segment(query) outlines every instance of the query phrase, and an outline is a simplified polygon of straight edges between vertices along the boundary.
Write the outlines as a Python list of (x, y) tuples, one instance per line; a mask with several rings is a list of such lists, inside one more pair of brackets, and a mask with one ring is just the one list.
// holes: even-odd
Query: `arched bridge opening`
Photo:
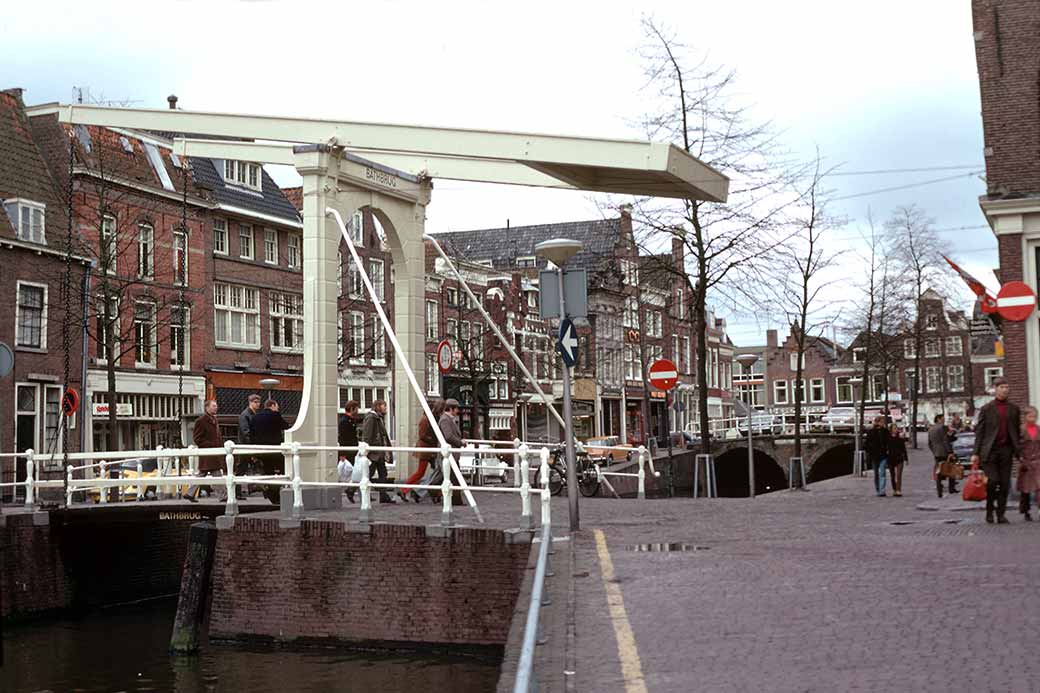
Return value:
[[(719, 497), (748, 497), (748, 460), (746, 447), (736, 447), (720, 454), (716, 459), (716, 474), (718, 493)], [(755, 486), (755, 494), (759, 495), (787, 487), (787, 480), (783, 470), (775, 459), (766, 453), (756, 448), (754, 452)]]
[(854, 443), (850, 443), (837, 445), (821, 453), (807, 473), (807, 482), (812, 483), (853, 474), (853, 459)]

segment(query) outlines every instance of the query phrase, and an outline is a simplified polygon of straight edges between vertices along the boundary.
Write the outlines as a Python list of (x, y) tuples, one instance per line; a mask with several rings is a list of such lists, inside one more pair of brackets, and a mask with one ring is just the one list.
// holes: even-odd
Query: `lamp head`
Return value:
[(566, 262), (583, 249), (583, 244), (579, 241), (562, 238), (557, 238), (541, 242), (536, 245), (534, 249), (537, 256), (548, 260), (558, 267), (562, 267)]

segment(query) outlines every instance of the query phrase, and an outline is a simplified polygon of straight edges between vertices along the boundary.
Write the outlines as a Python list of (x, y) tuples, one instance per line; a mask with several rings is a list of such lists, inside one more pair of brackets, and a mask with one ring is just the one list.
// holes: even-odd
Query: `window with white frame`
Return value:
[(528, 268), (532, 268), (536, 267), (536, 256), (521, 256), (516, 258), (516, 267), (524, 269)]
[(453, 348), (457, 347), (458, 331), (458, 321), (453, 318), (448, 318), (446, 322), (446, 331), (448, 339), (452, 342)]
[(156, 323), (156, 305), (149, 301), (136, 301), (134, 305), (134, 339), (135, 365), (139, 367), (154, 367), (156, 363), (156, 337), (155, 333)]
[[(475, 361), (475, 366), (477, 370), (482, 370), (484, 360), (482, 356), (484, 352), (483, 324), (475, 321), (472, 326), (471, 355)], [(588, 340), (585, 340), (585, 344), (588, 345)]]
[(528, 308), (533, 311), (538, 310), (538, 293), (534, 291), (528, 291), (527, 294), (527, 300)]
[(926, 368), (926, 388), (927, 392), (940, 392), (942, 389), (942, 371), (941, 367), (935, 366), (930, 366)]
[(871, 376), (869, 380), (870, 388), (870, 401), (883, 401), (886, 397), (886, 379), (884, 375), (875, 374)]
[(426, 300), (426, 332), (428, 340), (437, 340), (439, 335), (439, 306), (436, 300)]
[(384, 281), (384, 266), (382, 260), (369, 259), (369, 276), (375, 290), (375, 295), (380, 302), (384, 301), (385, 290)]
[(823, 403), (825, 400), (825, 393), (824, 380), (821, 378), (815, 378), (810, 381), (810, 403)]
[(362, 211), (356, 211), (352, 216), (348, 229), (351, 240), (356, 247), (364, 247), (364, 219)]
[(624, 282), (626, 285), (634, 287), (638, 286), (639, 279), (638, 264), (636, 261), (628, 259), (621, 259), (619, 263), (620, 268)]
[(213, 221), (213, 250), (215, 254), (228, 255), (228, 233), (227, 222), (225, 219), (215, 218)]
[[(300, 235), (295, 233), (289, 233), (287, 241), (287, 264), (290, 269), (297, 269), (302, 267), (302, 239)], [(342, 258), (340, 264), (342, 267)]]
[(45, 228), (45, 204), (19, 198), (4, 200), (4, 207), (11, 224), (15, 228), (17, 239), (29, 242), (46, 245)]
[(629, 296), (625, 298), (625, 306), (623, 316), (623, 326), (629, 328), (637, 328), (639, 323), (638, 314), (638, 303), (635, 297)]
[(807, 402), (807, 395), (805, 386), (806, 382), (803, 378), (801, 381), (792, 379), (791, 382), (791, 396), (792, 402), (796, 401), (800, 401), (803, 403)]
[(224, 160), (224, 176), (225, 182), (246, 187), (258, 191), (262, 191), (262, 177), (260, 165), (256, 163), (232, 160)]
[(914, 369), (906, 369), (904, 373), (907, 393), (911, 396), (915, 390), (920, 391), (918, 388), (917, 380)]
[(952, 357), (963, 356), (963, 346), (962, 337), (958, 336), (950, 336), (946, 338), (946, 355)]
[(853, 363), (859, 363), (864, 361), (866, 357), (866, 348), (862, 347), (855, 347), (852, 349)]
[(268, 228), (264, 228), (264, 263), (278, 265), (278, 235), (276, 230)]
[(239, 224), (240, 249), (239, 256), (244, 259), (254, 259), (254, 238), (252, 225), (248, 224)]
[[(61, 386), (47, 384), (44, 388), (44, 435), (45, 445), (54, 446), (55, 450), (62, 450), (62, 433), (60, 424), (61, 414), (60, 404), (62, 391)], [(61, 461), (43, 463), (49, 467), (55, 466), (60, 467)]]
[(840, 404), (853, 403), (853, 388), (850, 380), (850, 376), (839, 376), (835, 378), (836, 402)]
[(111, 215), (104, 215), (102, 219), (100, 238), (100, 257), (99, 257), (101, 268), (106, 274), (115, 274), (117, 269), (117, 229), (116, 218)]
[(681, 320), (685, 319), (686, 315), (684, 297), (683, 291), (679, 290), (675, 301), (676, 317)]
[(217, 282), (214, 286), (214, 337), (216, 346), (246, 348), (256, 348), (260, 347), (259, 328), (260, 311), (259, 306), (259, 289)]
[(952, 365), (947, 367), (948, 390), (954, 392), (961, 392), (964, 388), (964, 367), (961, 365)]
[(185, 369), (189, 367), (190, 346), (189, 341), (189, 331), (190, 327), (189, 310), (186, 306), (171, 306), (170, 311), (170, 364), (173, 369)]
[(939, 316), (935, 314), (928, 314), (925, 318), (925, 328), (928, 330), (934, 330), (938, 329), (939, 325)]
[(773, 396), (774, 394), (773, 400), (775, 404), (789, 404), (788, 391), (788, 382), (783, 380), (778, 380), (773, 382), (774, 391)]
[(459, 302), (459, 293), (458, 289), (454, 288), (448, 288), (445, 293), (447, 302), (449, 306), (458, 306)]
[(914, 338), (907, 338), (903, 340), (904, 352), (904, 358), (909, 359), (916, 358), (916, 343)]
[(426, 393), (429, 395), (439, 395), (439, 369), (435, 354), (426, 354)]
[(663, 317), (661, 311), (651, 311), (649, 325), (650, 331), (650, 335), (658, 338), (662, 336), (663, 330)]
[(301, 353), (303, 346), (303, 295), (277, 292), (270, 292), (269, 297), (270, 324), (271, 328), (270, 339), (271, 350), (278, 352), (290, 352)]
[[(799, 355), (797, 351), (789, 353), (789, 363), (791, 371), (797, 371), (799, 363)], [(803, 371), (805, 366), (805, 356), (804, 352), (801, 356), (801, 364)]]
[(17, 286), (16, 323), (16, 347), (36, 349), (47, 349), (46, 333), (47, 303), (48, 289), (47, 285), (18, 281)]
[(680, 372), (689, 373), (693, 371), (691, 359), (691, 344), (689, 336), (682, 336), (682, 347), (681, 354), (682, 362), (680, 368)]
[(178, 285), (187, 285), (188, 273), (187, 233), (184, 230), (178, 229), (173, 232), (173, 240), (174, 282)]
[(15, 431), (27, 431), (28, 440), (16, 440), (17, 446), (16, 451), (22, 452), (30, 448), (39, 451), (38, 409), (37, 403), (38, 397), (38, 384), (16, 383)]
[(1003, 367), (989, 367), (984, 369), (984, 382), (986, 390), (991, 390), (994, 386), (994, 381), (998, 378), (1003, 377)]
[(348, 274), (349, 294), (351, 298), (360, 298), (363, 294), (364, 288), (361, 273), (353, 262), (350, 262), (348, 269)]
[(932, 338), (934, 339), (926, 339), (924, 347), (924, 356), (927, 358), (935, 358), (940, 356), (940, 340)]
[(638, 354), (637, 350), (631, 345), (624, 346), (625, 368), (625, 376), (626, 380), (637, 380), (641, 379), (641, 371)]
[(153, 278), (154, 272), (154, 229), (150, 224), (142, 223), (138, 223), (138, 253), (137, 274), (138, 278), (145, 279), (149, 279)]
[(364, 314), (360, 312), (351, 312), (350, 317), (350, 357), (353, 362), (363, 362), (365, 345), (364, 342), (365, 337), (364, 320)]
[(108, 320), (105, 316), (105, 307), (106, 301), (104, 295), (100, 295), (95, 298), (96, 327), (95, 340), (97, 344), (97, 361), (102, 362), (107, 362), (108, 356), (109, 334), (112, 338), (114, 351), (118, 361), (119, 325), (119, 309), (118, 296), (113, 295), (108, 297)]
[(372, 318), (372, 326), (373, 342), (372, 357), (374, 365), (384, 365), (386, 353), (385, 346), (385, 337), (383, 325), (378, 315), (373, 313)]

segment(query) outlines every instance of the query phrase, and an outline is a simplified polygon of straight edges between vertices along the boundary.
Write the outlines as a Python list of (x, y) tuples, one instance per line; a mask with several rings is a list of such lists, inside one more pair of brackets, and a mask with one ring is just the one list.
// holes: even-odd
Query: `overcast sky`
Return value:
[[(969, 3), (946, 0), (877, 0), (870, 2), (744, 0), (740, 3), (644, 2), (630, 8), (606, 3), (546, 2), (504, 3), (379, 2), (326, 4), (305, 2), (119, 3), (94, 0), (88, 3), (12, 3), (0, 25), (0, 87), (24, 87), (27, 104), (71, 100), (74, 86), (88, 88), (95, 98), (130, 101), (141, 107), (166, 107), (166, 95), (176, 93), (184, 109), (368, 120), (615, 137), (640, 137), (628, 123), (640, 116), (646, 100), (636, 49), (642, 41), (639, 20), (644, 11), (676, 30), (684, 42), (738, 73), (738, 97), (750, 104), (757, 119), (774, 121), (792, 152), (809, 159), (818, 145), (827, 162), (845, 172), (962, 166), (970, 168), (831, 177), (836, 211), (849, 217), (849, 227), (834, 234), (835, 248), (853, 244), (869, 210), (881, 221), (898, 205), (916, 203), (927, 211), (964, 266), (993, 289), (996, 245), (976, 201), (984, 191), (981, 122)], [(601, 213), (586, 193), (437, 182), (427, 224), (433, 232), (596, 218)], [(731, 316), (730, 333), (739, 346), (760, 341), (767, 325), (745, 316)], [(853, 277), (862, 270), (850, 253), (844, 273)]]

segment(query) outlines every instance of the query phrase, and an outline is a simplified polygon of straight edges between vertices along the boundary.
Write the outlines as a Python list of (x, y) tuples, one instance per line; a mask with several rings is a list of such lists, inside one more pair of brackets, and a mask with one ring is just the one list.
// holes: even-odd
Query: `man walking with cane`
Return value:
[(1005, 378), (997, 378), (994, 382), (995, 398), (980, 409), (973, 454), (971, 458), (973, 472), (981, 466), (987, 475), (986, 522), (993, 523), (995, 508), (997, 524), (1009, 524), (1005, 514), (1010, 484), (1013, 456), (1018, 453), (1020, 446), (1020, 409), (1008, 400), (1009, 386)]

